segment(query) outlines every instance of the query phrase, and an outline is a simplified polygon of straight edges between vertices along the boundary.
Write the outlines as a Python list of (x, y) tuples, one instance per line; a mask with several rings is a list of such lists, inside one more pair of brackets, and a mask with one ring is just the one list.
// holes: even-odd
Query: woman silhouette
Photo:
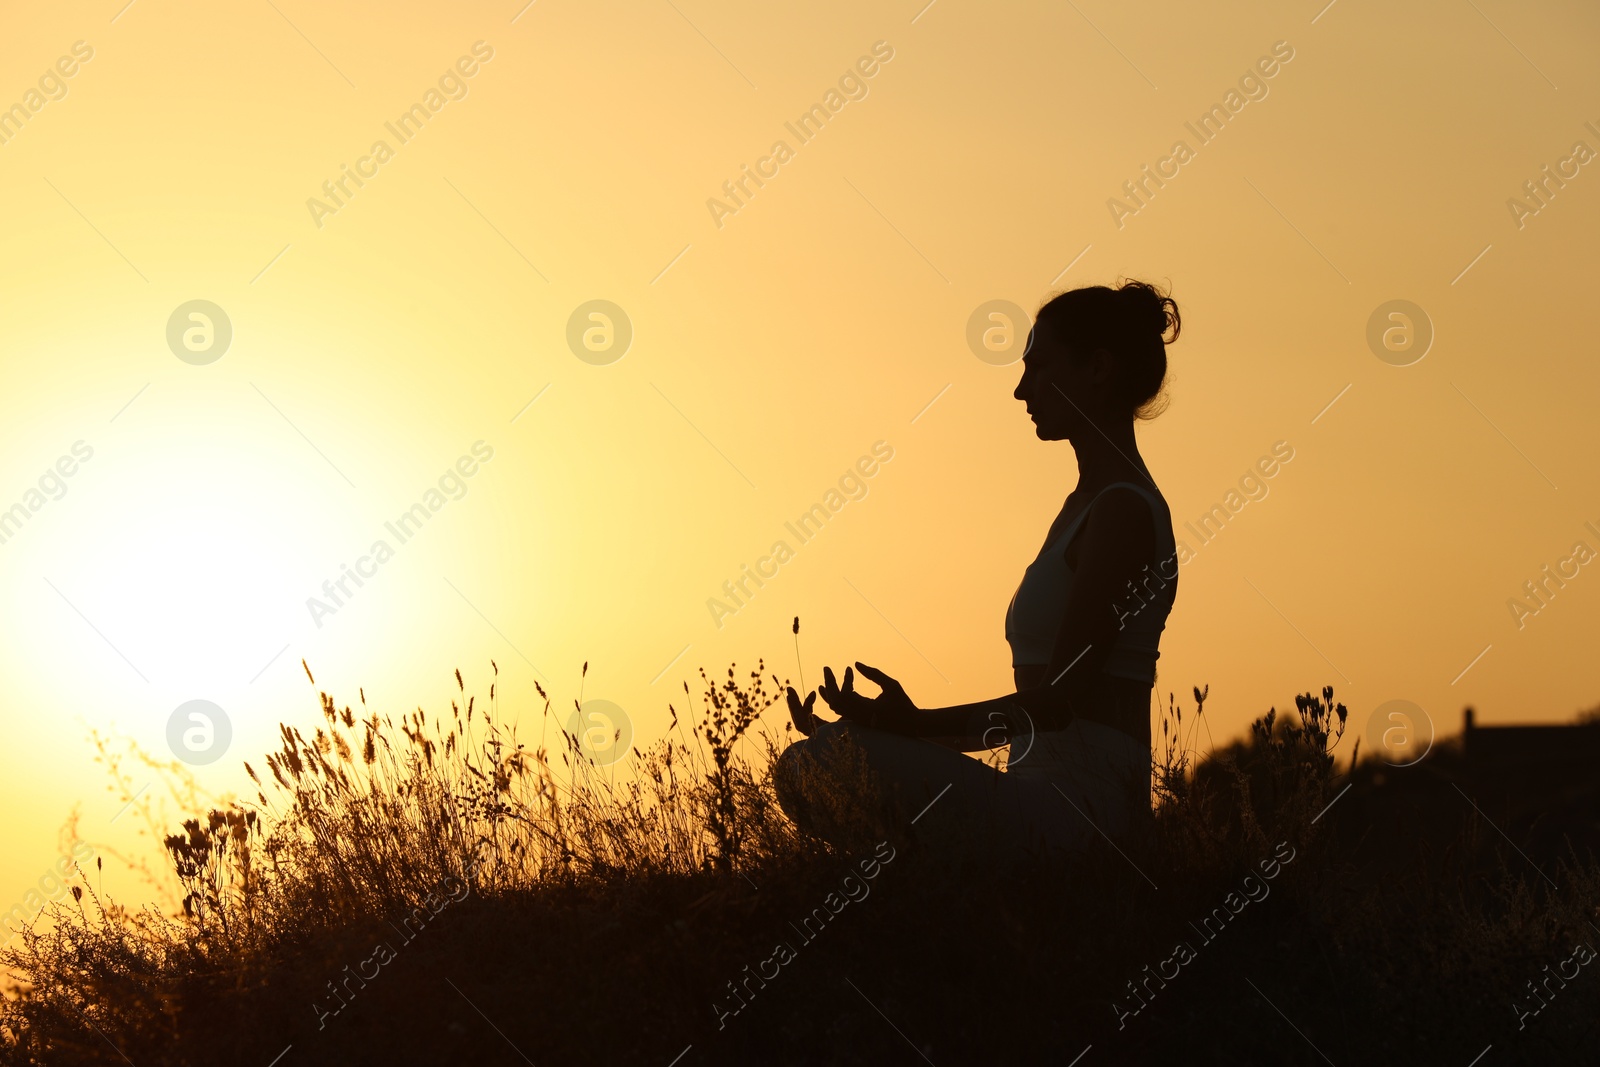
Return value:
[[(1075, 848), (1098, 833), (1112, 838), (1149, 813), (1151, 746), (1149, 709), (1160, 637), (1176, 593), (1177, 561), (1170, 512), (1136, 447), (1134, 421), (1160, 413), (1167, 365), (1165, 346), (1177, 338), (1181, 323), (1176, 302), (1152, 285), (1128, 280), (1116, 288), (1092, 286), (1058, 294), (1041, 307), (1030, 335), (1015, 396), (1025, 404), (1041, 441), (1068, 440), (1076, 453), (1079, 477), (1011, 601), (1004, 624), (1014, 670), (1015, 693), (946, 708), (919, 708), (894, 678), (861, 662), (854, 667), (882, 689), (876, 697), (858, 692), (849, 666), (840, 683), (828, 667), (819, 693), (840, 719), (826, 722), (813, 714), (816, 694), (786, 693), (793, 721), (804, 737), (788, 747), (776, 766), (780, 799), (795, 821), (824, 833), (807, 798), (810, 780), (844, 781), (845, 737), (863, 753), (876, 789), (911, 809), (937, 813), (930, 823), (977, 819), (982, 833), (1012, 843)], [(1005, 773), (963, 754), (1007, 744), (1011, 745)]]

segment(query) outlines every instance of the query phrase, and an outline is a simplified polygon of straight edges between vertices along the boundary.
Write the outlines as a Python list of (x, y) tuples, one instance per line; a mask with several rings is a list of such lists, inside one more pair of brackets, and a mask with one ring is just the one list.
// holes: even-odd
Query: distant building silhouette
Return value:
[(1483, 726), (1476, 725), (1473, 707), (1464, 708), (1463, 721), (1464, 754), (1473, 773), (1495, 777), (1508, 775), (1519, 776), (1527, 772), (1564, 777), (1570, 774), (1577, 783), (1593, 784), (1600, 758), (1600, 719), (1572, 724), (1505, 725)]
[(1600, 717), (1592, 713), (1571, 724), (1477, 726), (1472, 707), (1464, 709), (1462, 737), (1466, 779), (1475, 801), (1537, 855), (1551, 856), (1563, 852), (1569, 843), (1583, 849), (1600, 847)]

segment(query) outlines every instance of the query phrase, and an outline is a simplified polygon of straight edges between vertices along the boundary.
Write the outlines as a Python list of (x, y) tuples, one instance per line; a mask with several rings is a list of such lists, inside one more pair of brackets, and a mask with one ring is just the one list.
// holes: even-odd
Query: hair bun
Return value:
[(1176, 301), (1150, 284), (1135, 280), (1126, 280), (1117, 287), (1116, 292), (1130, 307), (1134, 320), (1141, 329), (1147, 330), (1161, 338), (1163, 344), (1171, 344), (1176, 340), (1182, 327)]

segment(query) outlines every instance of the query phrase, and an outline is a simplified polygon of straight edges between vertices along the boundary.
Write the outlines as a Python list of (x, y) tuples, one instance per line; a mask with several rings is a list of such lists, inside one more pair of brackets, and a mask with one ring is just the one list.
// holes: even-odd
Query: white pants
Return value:
[(923, 832), (936, 836), (965, 832), (1012, 847), (1075, 849), (1103, 835), (1115, 839), (1149, 811), (1150, 749), (1128, 735), (1102, 724), (1077, 720), (1064, 730), (1041, 733), (1013, 745), (1010, 765), (1004, 773), (972, 757), (927, 740), (885, 732), (840, 720), (820, 725), (810, 737), (796, 741), (785, 750), (776, 769), (780, 798), (788, 814), (799, 824), (817, 831), (811, 810), (793, 783), (808, 771), (836, 775), (851, 742), (860, 749), (881, 793), (862, 802), (890, 801)]

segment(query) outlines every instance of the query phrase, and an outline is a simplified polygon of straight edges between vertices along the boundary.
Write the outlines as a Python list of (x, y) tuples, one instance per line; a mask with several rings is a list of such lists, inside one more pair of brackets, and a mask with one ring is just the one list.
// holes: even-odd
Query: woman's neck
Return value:
[(1071, 442), (1076, 453), (1079, 472), (1078, 488), (1096, 488), (1122, 481), (1150, 482), (1150, 476), (1138, 449), (1131, 421), (1110, 426), (1097, 426), (1080, 440), (1074, 438)]

